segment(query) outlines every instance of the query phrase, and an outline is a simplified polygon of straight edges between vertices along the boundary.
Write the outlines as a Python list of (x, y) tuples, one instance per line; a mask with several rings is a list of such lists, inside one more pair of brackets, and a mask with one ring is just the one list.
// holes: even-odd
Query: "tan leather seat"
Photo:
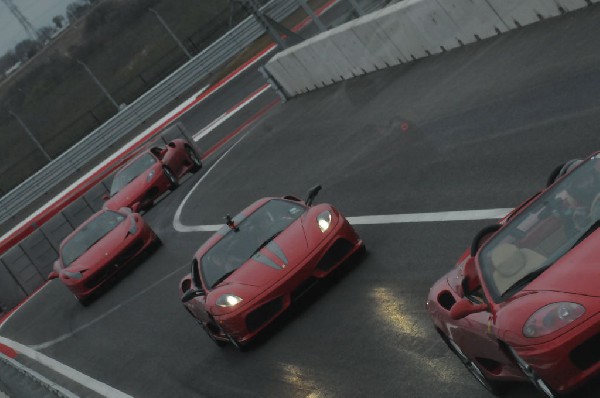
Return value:
[(528, 273), (536, 270), (546, 261), (546, 257), (532, 250), (524, 248), (519, 248), (513, 244), (509, 244), (503, 243), (494, 248), (491, 254), (491, 261), (495, 269), (493, 276), (494, 281), (500, 294), (504, 293), (511, 285)]

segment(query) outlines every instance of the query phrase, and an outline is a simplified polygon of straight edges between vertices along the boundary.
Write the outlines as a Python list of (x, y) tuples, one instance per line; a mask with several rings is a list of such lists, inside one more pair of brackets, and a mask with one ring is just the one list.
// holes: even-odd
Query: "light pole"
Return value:
[(160, 15), (157, 11), (151, 8), (147, 9), (154, 14), (173, 39), (186, 55), (189, 59), (192, 59), (192, 56), (182, 43), (177, 37)]
[(104, 86), (101, 83), (86, 64), (80, 60), (76, 59), (76, 62), (83, 66), (86, 71), (95, 83), (101, 90), (104, 94), (115, 107), (118, 113), (120, 111), (120, 107)]
[(22, 120), (19, 116), (10, 110), (8, 110), (8, 113), (16, 119), (19, 124), (25, 131), (34, 143), (43, 154), (50, 163), (52, 159), (42, 146), (41, 144), (36, 138), (27, 126)]

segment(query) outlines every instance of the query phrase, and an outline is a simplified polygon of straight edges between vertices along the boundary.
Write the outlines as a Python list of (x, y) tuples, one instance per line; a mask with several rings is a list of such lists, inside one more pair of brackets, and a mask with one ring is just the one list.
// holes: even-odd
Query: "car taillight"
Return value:
[(536, 311), (525, 323), (523, 330), (523, 336), (530, 338), (541, 337), (552, 333), (566, 326), (582, 316), (585, 312), (585, 308), (580, 304), (568, 302), (551, 303), (543, 307)]

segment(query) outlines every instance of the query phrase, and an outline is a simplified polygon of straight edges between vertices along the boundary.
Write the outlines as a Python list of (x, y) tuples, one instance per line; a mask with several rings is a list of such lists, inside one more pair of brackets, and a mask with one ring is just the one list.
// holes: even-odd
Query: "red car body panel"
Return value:
[[(364, 246), (362, 241), (344, 217), (332, 205), (320, 204), (308, 208), (299, 202), (288, 200), (305, 208), (305, 212), (277, 236), (273, 242), (282, 249), (280, 254), (266, 246), (258, 252), (269, 260), (258, 261), (253, 257), (244, 262), (236, 271), (212, 289), (202, 280), (202, 286), (196, 286), (190, 273), (180, 283), (179, 290), (181, 295), (193, 288), (201, 288), (207, 293), (184, 303), (189, 312), (198, 320), (213, 331), (213, 337), (218, 340), (227, 341), (226, 333), (241, 344), (248, 342), (290, 306), (292, 301), (311, 283), (329, 274), (353, 254)], [(223, 238), (222, 234), (216, 232), (197, 252), (194, 259), (200, 265), (204, 255)], [(241, 303), (232, 308), (220, 308), (215, 302), (224, 294), (234, 294), (244, 299)], [(328, 230), (321, 232), (317, 226), (316, 217), (325, 211), (332, 213), (332, 220)], [(249, 216), (270, 200), (285, 200), (276, 198), (266, 198), (256, 202), (240, 213)], [(345, 246), (326, 267), (326, 256), (332, 256), (333, 246)], [(270, 261), (278, 265), (272, 267), (265, 265)], [(287, 261), (283, 261), (281, 257), (285, 257)]]
[[(463, 353), (478, 366), (488, 380), (497, 381), (519, 380), (531, 382), (531, 376), (526, 376), (518, 365), (511, 348), (553, 392), (562, 393), (571, 391), (600, 373), (600, 268), (597, 263), (600, 256), (600, 229), (593, 229), (551, 262), (543, 272), (507, 298), (498, 298), (487, 284), (480, 259), (487, 246), (498, 247), (498, 240), (507, 236), (501, 232), (514, 222), (517, 216), (523, 214), (519, 221), (525, 224), (531, 214), (541, 215), (548, 198), (557, 198), (555, 187), (562, 186), (571, 187), (573, 183), (568, 181), (574, 171), (571, 170), (552, 185), (513, 211), (499, 223), (502, 227), (485, 240), (477, 250), (476, 256), (471, 256), (471, 250), (465, 251), (451, 271), (437, 281), (429, 291), (427, 309), (437, 330), (458, 345)], [(536, 337), (526, 337), (524, 330), (526, 323), (539, 310), (553, 303), (575, 303), (583, 306), (585, 312), (576, 319), (552, 332)], [(463, 318), (452, 316), (451, 309), (465, 297), (465, 286), (474, 276), (480, 283), (481, 291), (487, 304), (487, 310), (471, 313)], [(530, 230), (521, 228), (522, 238), (516, 243), (534, 247), (564, 226), (559, 224), (560, 217), (552, 215), (544, 219), (540, 216)], [(585, 161), (598, 162), (597, 152)], [(495, 246), (489, 244), (498, 236), (503, 236), (495, 240)], [(542, 209), (535, 214), (536, 205)]]
[[(172, 171), (177, 180), (184, 176), (187, 172), (195, 172), (200, 168), (191, 157), (186, 148), (191, 148), (188, 142), (182, 139), (175, 139), (163, 148), (157, 147), (152, 148), (145, 151), (120, 168), (120, 171), (126, 168), (141, 157), (149, 154), (156, 159), (156, 163), (140, 174), (106, 201), (104, 207), (108, 209), (115, 210), (125, 207), (131, 208), (135, 213), (146, 209), (152, 206), (155, 200), (170, 189), (172, 184), (163, 169), (166, 166)], [(196, 155), (196, 161), (200, 162)]]
[[(108, 210), (102, 210), (91, 217), (68, 236), (61, 242), (59, 259), (54, 263), (54, 270), (63, 284), (79, 299), (84, 299), (89, 297), (101, 287), (126, 269), (140, 257), (160, 242), (158, 237), (140, 215), (135, 213), (130, 214), (117, 212), (126, 218), (117, 226), (87, 250), (67, 267), (64, 266), (62, 255), (64, 246), (88, 224)], [(71, 278), (68, 273), (82, 273), (82, 278)], [(136, 224), (134, 229), (131, 225)]]

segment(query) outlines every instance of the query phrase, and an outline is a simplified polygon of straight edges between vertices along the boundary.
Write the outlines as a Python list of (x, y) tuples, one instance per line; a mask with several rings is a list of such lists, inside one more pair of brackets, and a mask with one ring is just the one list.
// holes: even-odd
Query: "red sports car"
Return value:
[(109, 196), (105, 196), (105, 208), (115, 210), (125, 207), (129, 207), (135, 212), (146, 210), (151, 207), (156, 199), (168, 190), (174, 190), (178, 185), (179, 179), (188, 172), (195, 172), (201, 169), (202, 163), (197, 153), (187, 141), (182, 139), (175, 139), (164, 147), (153, 147), (130, 161), (117, 172), (113, 179)]
[(182, 301), (185, 307), (217, 345), (222, 346), (229, 340), (239, 350), (287, 308), (293, 300), (299, 297), (318, 280), (329, 274), (354, 253), (364, 249), (363, 242), (341, 213), (329, 204), (311, 205), (320, 187), (311, 190), (305, 203), (294, 197), (266, 198), (257, 201), (232, 219), (228, 217), (225, 226), (199, 248), (192, 261), (191, 274), (184, 277), (179, 286)]
[(93, 215), (63, 240), (60, 246), (58, 259), (54, 264), (54, 271), (50, 273), (49, 279), (59, 278), (66, 285), (82, 304), (87, 304), (89, 298), (103, 285), (134, 262), (139, 257), (160, 244), (160, 240), (150, 227), (139, 214), (131, 212), (127, 207), (123, 211), (103, 210)]
[(600, 374), (600, 230), (600, 154), (596, 153), (583, 161), (571, 161), (552, 172), (548, 187), (515, 209), (498, 224), (485, 228), (476, 235), (470, 248), (465, 252), (451, 271), (434, 284), (428, 296), (427, 309), (441, 337), (482, 385), (495, 394), (506, 387), (503, 381), (518, 380), (529, 381), (548, 398), (569, 391)]

